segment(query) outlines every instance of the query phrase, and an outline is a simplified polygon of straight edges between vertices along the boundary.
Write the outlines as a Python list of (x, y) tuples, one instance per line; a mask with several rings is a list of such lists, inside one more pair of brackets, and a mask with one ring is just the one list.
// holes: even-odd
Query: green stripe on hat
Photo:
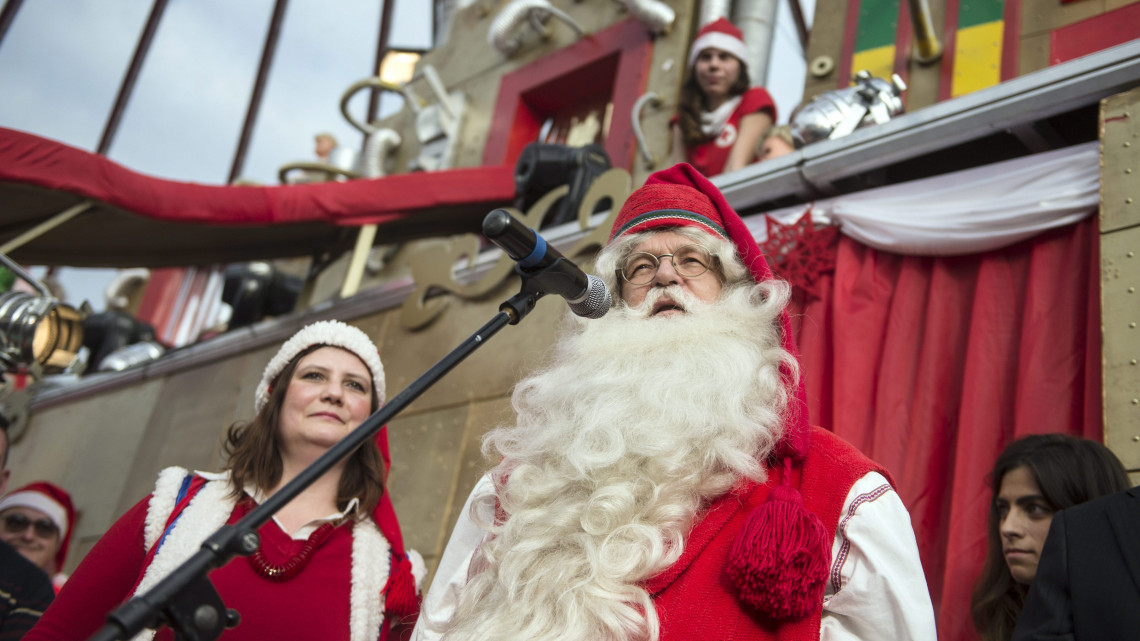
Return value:
[(667, 209), (647, 212), (639, 215), (629, 220), (612, 235), (614, 239), (639, 226), (656, 221), (676, 220), (683, 221), (679, 226), (687, 224), (694, 224), (705, 227), (710, 231), (723, 238), (728, 239), (728, 235), (725, 229), (706, 216), (685, 210)]

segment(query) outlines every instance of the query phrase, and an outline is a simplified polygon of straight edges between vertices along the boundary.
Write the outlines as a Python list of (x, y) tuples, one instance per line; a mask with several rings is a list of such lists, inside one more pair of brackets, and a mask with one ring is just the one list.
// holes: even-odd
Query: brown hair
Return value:
[[(251, 485), (266, 493), (280, 482), (283, 471), (279, 426), (280, 412), (291, 379), (299, 361), (307, 355), (326, 345), (316, 344), (305, 349), (292, 359), (272, 383), (267, 403), (252, 421), (234, 423), (227, 431), (224, 447), (228, 457), (225, 467), (231, 474), (231, 497), (240, 499), (246, 486)], [(357, 449), (347, 460), (339, 482), (336, 500), (338, 509), (344, 510), (352, 499), (360, 499), (360, 514), (370, 515), (383, 495), (385, 472), (379, 450), (374, 441), (369, 441)], [(370, 411), (375, 411), (379, 405), (374, 384)]]
[(1023, 466), (1030, 472), (1046, 501), (1054, 512), (1109, 494), (1128, 489), (1130, 484), (1123, 465), (1110, 450), (1098, 442), (1062, 434), (1029, 435), (1013, 442), (998, 456), (990, 476), (993, 498), (990, 502), (988, 532), (988, 549), (984, 569), (974, 587), (971, 599), (971, 614), (976, 628), (983, 641), (1009, 641), (1028, 593), (1028, 586), (1019, 584), (1013, 579), (1003, 555), (1000, 528), (1001, 519), (996, 502), (1004, 475)]
[[(683, 141), (686, 147), (693, 147), (711, 139), (701, 131), (701, 112), (708, 110), (706, 98), (697, 81), (695, 69), (691, 67), (687, 72), (681, 89), (678, 107), (678, 123), (680, 127)], [(744, 94), (750, 86), (750, 80), (746, 64), (742, 60), (739, 66), (740, 72), (736, 82), (729, 88), (729, 95), (733, 97)]]

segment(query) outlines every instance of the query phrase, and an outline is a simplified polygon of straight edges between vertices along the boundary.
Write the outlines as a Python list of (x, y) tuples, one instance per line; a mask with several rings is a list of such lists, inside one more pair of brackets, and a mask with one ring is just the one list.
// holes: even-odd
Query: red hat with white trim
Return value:
[(56, 572), (61, 571), (66, 559), (76, 514), (70, 495), (63, 489), (47, 481), (40, 481), (27, 484), (11, 492), (0, 501), (0, 511), (15, 507), (26, 507), (42, 511), (55, 525), (60, 533), (60, 546), (55, 556)]
[[(776, 619), (800, 618), (821, 604), (830, 562), (831, 539), (818, 516), (805, 508), (799, 490), (791, 482), (793, 467), (805, 460), (811, 442), (804, 383), (786, 363), (780, 363), (780, 372), (785, 382), (797, 381), (788, 390), (789, 401), (784, 418), (785, 433), (769, 458), (769, 468), (782, 467), (782, 479), (763, 504), (754, 510), (734, 542), (728, 570), (742, 600)], [(732, 242), (749, 273), (757, 283), (775, 278), (752, 234), (715, 185), (691, 165), (683, 163), (655, 173), (627, 199), (614, 222), (609, 243), (627, 234), (680, 227), (694, 227)], [(787, 310), (781, 313), (782, 347), (798, 359)]]
[(729, 21), (722, 17), (703, 26), (699, 31), (691, 46), (688, 58), (688, 69), (692, 69), (699, 54), (703, 49), (714, 48), (726, 51), (736, 57), (746, 66), (749, 58), (749, 52), (743, 37), (743, 32)]

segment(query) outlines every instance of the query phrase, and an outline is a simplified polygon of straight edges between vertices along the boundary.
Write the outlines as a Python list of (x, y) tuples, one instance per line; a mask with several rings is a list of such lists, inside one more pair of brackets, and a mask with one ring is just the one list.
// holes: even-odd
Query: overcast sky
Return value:
[[(274, 4), (273, 0), (170, 0), (109, 153), (109, 158), (138, 172), (169, 179), (214, 184), (226, 183), (244, 120)], [(30, 0), (23, 2), (0, 48), (0, 126), (27, 131), (94, 152), (152, 5), (152, 0)], [(338, 108), (341, 95), (350, 84), (372, 74), (382, 5), (378, 0), (289, 0), (270, 76), (241, 177), (276, 185), (278, 167), (291, 161), (313, 160), (313, 135), (328, 130), (343, 141), (359, 141), (359, 134), (346, 123)], [(395, 0), (390, 46), (428, 48), (432, 38), (431, 1)], [(103, 307), (102, 289), (110, 279), (112, 271), (63, 269), (61, 275), (69, 300), (77, 304), (85, 297), (99, 310)], [(361, 91), (351, 105), (357, 114), (365, 113), (368, 93)], [(386, 107), (397, 108), (400, 100), (393, 98)]]
[[(110, 159), (141, 173), (174, 180), (223, 185), (229, 174), (274, 5), (273, 0), (170, 0), (108, 155)], [(20, 129), (94, 152), (152, 5), (152, 0), (25, 0), (0, 47), (0, 126)], [(352, 145), (361, 136), (345, 122), (338, 108), (341, 95), (350, 84), (372, 74), (382, 3), (376, 0), (289, 0), (271, 73), (241, 178), (276, 185), (278, 167), (291, 161), (313, 160), (313, 134), (327, 130)], [(782, 122), (801, 98), (804, 65), (786, 3), (780, 1), (778, 26), (774, 40), (768, 87), (776, 99)], [(426, 49), (433, 38), (430, 0), (395, 0), (390, 46)], [(110, 280), (111, 271), (64, 269), (60, 275), (72, 303), (88, 299), (97, 310), (103, 307), (102, 287)], [(364, 114), (368, 93), (360, 92), (350, 106), (355, 114)], [(393, 96), (384, 105), (386, 111), (400, 107)], [(814, 0), (803, 6), (810, 21)]]

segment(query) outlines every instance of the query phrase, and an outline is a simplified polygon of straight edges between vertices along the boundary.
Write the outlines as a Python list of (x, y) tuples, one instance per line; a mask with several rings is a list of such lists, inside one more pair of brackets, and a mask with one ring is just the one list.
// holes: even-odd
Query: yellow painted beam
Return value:
[(880, 78), (889, 79), (894, 71), (895, 51), (895, 45), (890, 45), (866, 50), (854, 53), (852, 60), (851, 76), (853, 77), (858, 71), (865, 70), (870, 71), (871, 75)]
[(963, 95), (1000, 83), (1004, 21), (999, 20), (957, 30), (956, 38), (953, 76), (951, 90), (951, 97)]

